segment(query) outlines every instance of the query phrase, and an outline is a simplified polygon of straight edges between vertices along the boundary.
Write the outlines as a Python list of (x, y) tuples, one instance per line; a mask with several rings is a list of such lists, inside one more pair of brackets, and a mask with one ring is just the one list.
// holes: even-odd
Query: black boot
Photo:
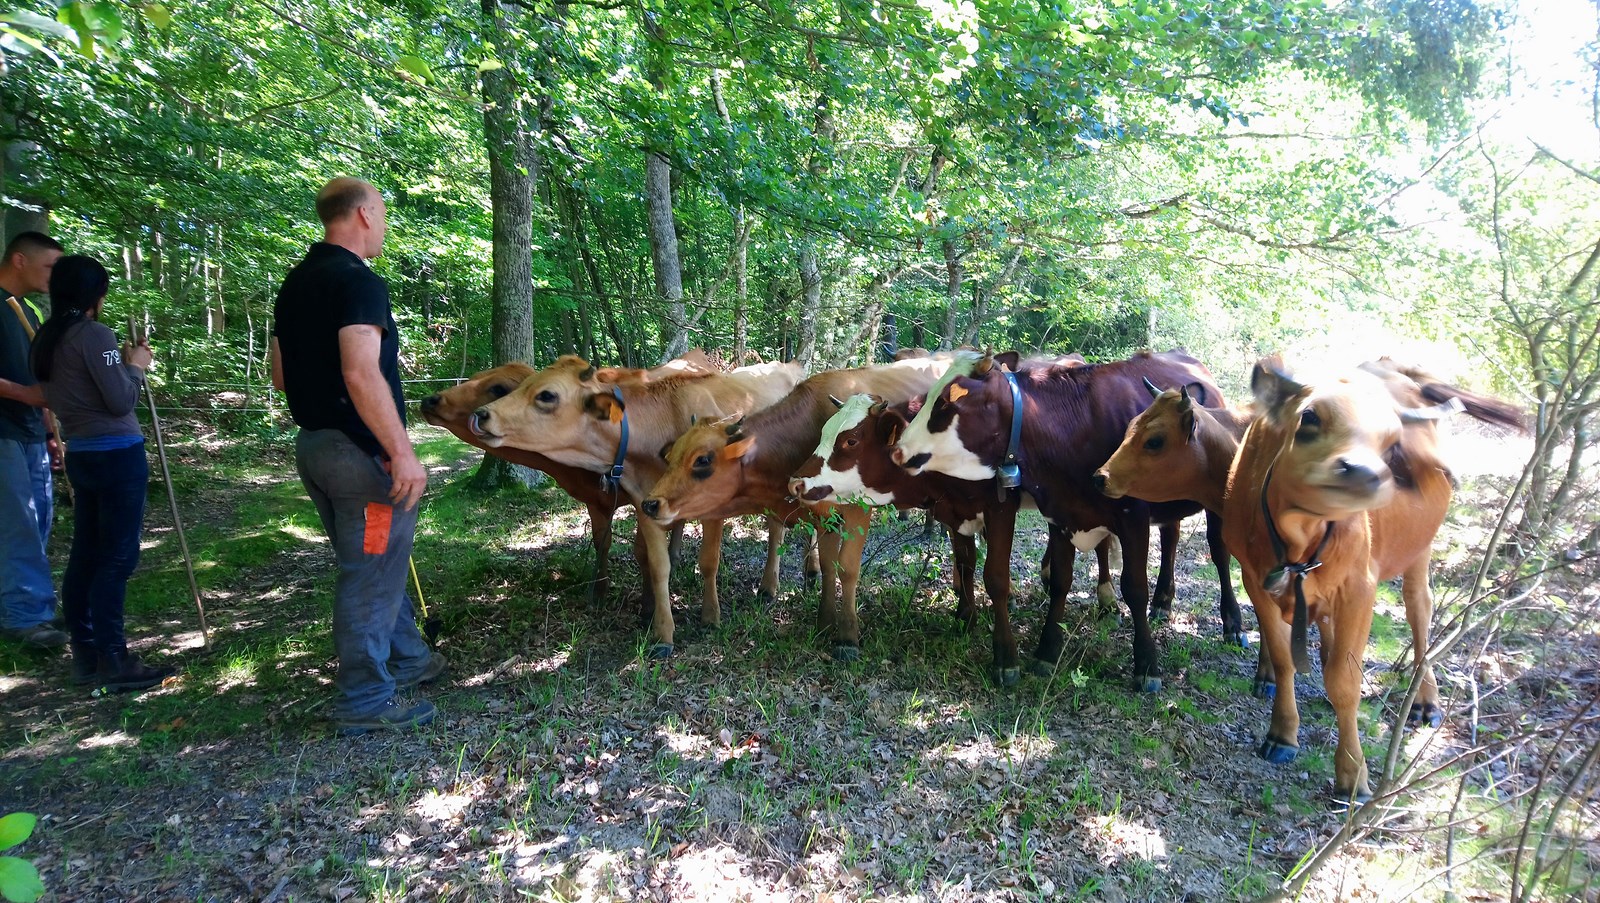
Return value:
[(136, 654), (129, 652), (103, 654), (99, 660), (100, 666), (97, 675), (97, 682), (107, 690), (118, 692), (142, 690), (158, 685), (166, 678), (176, 673), (176, 669), (171, 667), (153, 668), (146, 666)]
[(72, 642), (71, 650), (72, 683), (77, 686), (88, 686), (93, 684), (97, 681), (99, 657), (95, 647), (91, 644)]

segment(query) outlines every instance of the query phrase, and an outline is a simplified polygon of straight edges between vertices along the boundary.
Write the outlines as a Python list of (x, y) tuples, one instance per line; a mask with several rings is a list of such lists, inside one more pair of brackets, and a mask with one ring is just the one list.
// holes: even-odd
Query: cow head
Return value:
[(560, 358), (549, 367), (530, 376), (514, 392), (480, 407), (470, 417), (470, 428), (480, 441), (491, 447), (508, 446), (542, 452), (564, 447), (587, 428), (589, 420), (620, 422), (622, 411), (621, 402), (594, 380), (596, 369), (578, 356), (568, 355)]
[(756, 437), (743, 435), (743, 414), (696, 422), (663, 452), (666, 462), (666, 472), (648, 492), (640, 507), (642, 514), (664, 525), (702, 518), (731, 500), (740, 489), (744, 464), (756, 451)]
[(982, 437), (1007, 436), (1010, 422), (1001, 423), (1003, 411), (1007, 417), (1012, 408), (1009, 397), (1000, 405), (998, 392), (1010, 393), (1001, 369), (1017, 370), (1020, 356), (1014, 351), (999, 355), (959, 355), (942, 379), (931, 388), (923, 405), (901, 435), (893, 453), (894, 460), (914, 475), (928, 469), (960, 479), (979, 480), (993, 477), (1004, 447), (987, 457), (976, 451)]
[(424, 398), (420, 405), (421, 414), (428, 423), (446, 428), (469, 441), (475, 440), (467, 423), (475, 410), (509, 394), (536, 371), (526, 363), (516, 362), (479, 372), (455, 386)]
[(1108, 497), (1119, 498), (1130, 495), (1151, 502), (1185, 500), (1193, 497), (1195, 484), (1209, 479), (1203, 454), (1197, 443), (1198, 422), (1190, 386), (1162, 391), (1146, 380), (1146, 385), (1154, 397), (1150, 406), (1130, 423), (1121, 446), (1093, 476), (1096, 487)]
[(816, 451), (790, 482), (789, 493), (804, 502), (849, 501), (859, 498), (875, 505), (891, 504), (894, 495), (873, 489), (865, 478), (862, 464), (893, 466), (889, 459), (889, 450), (906, 421), (896, 413), (891, 414), (885, 401), (870, 395), (858, 394), (841, 403), (841, 407), (825, 425)]
[(1395, 474), (1389, 462), (1398, 456), (1403, 427), (1400, 408), (1379, 379), (1361, 370), (1314, 385), (1302, 384), (1289, 374), (1275, 355), (1256, 364), (1251, 381), (1264, 442), (1272, 455), (1271, 499), (1274, 509), (1308, 515), (1318, 520), (1336, 520), (1386, 505), (1395, 491)]

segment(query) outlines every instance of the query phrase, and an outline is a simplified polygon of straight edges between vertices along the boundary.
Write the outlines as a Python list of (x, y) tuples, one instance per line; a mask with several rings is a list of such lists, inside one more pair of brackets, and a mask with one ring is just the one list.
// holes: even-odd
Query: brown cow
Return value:
[[(789, 477), (810, 455), (835, 407), (829, 398), (865, 393), (903, 401), (924, 393), (949, 363), (921, 358), (881, 366), (829, 371), (813, 375), (777, 404), (746, 418), (701, 421), (665, 449), (666, 470), (639, 510), (662, 526), (698, 518), (767, 513), (790, 523), (803, 519), (816, 523), (816, 516), (788, 494)], [(848, 659), (859, 645), (859, 625), (855, 615), (855, 576), (838, 568), (842, 556), (860, 555), (855, 549), (863, 540), (865, 512), (842, 505), (839, 510), (845, 531), (819, 530), (818, 542), (823, 580), (818, 625), (832, 631), (838, 652)]]
[[(933, 471), (912, 475), (893, 462), (890, 451), (919, 401), (891, 405), (867, 395), (853, 395), (827, 423), (816, 451), (791, 480), (789, 493), (808, 506), (841, 504), (853, 507), (860, 501), (872, 506), (891, 505), (901, 509), (925, 508), (949, 531), (955, 565), (954, 581), (958, 599), (957, 617), (971, 630), (976, 626), (977, 612), (974, 589), (977, 535), (984, 530), (984, 515), (996, 495), (992, 483), (958, 480)], [(1068, 541), (1052, 529), (1042, 571), (1052, 600), (1070, 591), (1074, 550)], [(1115, 606), (1110, 580), (1109, 552), (1111, 540), (1107, 537), (1097, 548), (1100, 578), (1096, 595), (1105, 607)], [(841, 578), (852, 585), (859, 579), (860, 557), (846, 554), (840, 560)], [(1030, 499), (1019, 500), (1031, 508)]]
[[(546, 473), (564, 491), (586, 507), (590, 519), (592, 544), (596, 554), (596, 564), (588, 595), (591, 601), (606, 599), (610, 589), (609, 556), (615, 511), (619, 506), (630, 502), (605, 489), (594, 472), (560, 463), (538, 453), (510, 447), (488, 448), (471, 431), (467, 421), (476, 409), (508, 394), (536, 371), (532, 366), (518, 361), (477, 373), (460, 384), (424, 398), (420, 404), (421, 414), (428, 423), (445, 428), (463, 441), (499, 458)], [(693, 352), (649, 372), (655, 379), (671, 373), (703, 371), (713, 372), (703, 354)], [(683, 534), (675, 530), (669, 546), (674, 559)], [(647, 553), (643, 542), (635, 542), (635, 554), (642, 561)], [(649, 599), (653, 588), (647, 583), (644, 588), (646, 609), (654, 608)], [(647, 566), (641, 563), (641, 573), (648, 573)]]
[[(1505, 403), (1471, 394), (1384, 361), (1311, 386), (1294, 380), (1275, 356), (1256, 365), (1251, 384), (1261, 416), (1248, 426), (1234, 461), (1223, 511), (1227, 543), (1238, 555), (1247, 589), (1255, 607), (1275, 679), (1271, 726), (1258, 752), (1272, 763), (1286, 763), (1297, 755), (1299, 719), (1293, 684), (1295, 672), (1310, 672), (1305, 643), (1308, 625), (1315, 622), (1321, 631), (1325, 690), (1336, 715), (1335, 795), (1347, 801), (1370, 799), (1365, 758), (1359, 742), (1357, 710), (1378, 578), (1404, 572), (1406, 589), (1425, 595), (1429, 549), (1451, 494), (1451, 475), (1438, 457), (1432, 420), (1442, 412), (1411, 407), (1395, 398), (1407, 396), (1417, 404), (1441, 399), (1488, 422), (1520, 426), (1521, 416)], [(1375, 541), (1379, 520), (1384, 524), (1381, 544)]]
[[(599, 473), (613, 472), (620, 453), (623, 462), (617, 480), (619, 491), (636, 504), (664, 470), (657, 450), (688, 428), (695, 414), (758, 410), (784, 396), (800, 377), (798, 364), (766, 364), (724, 375), (692, 375), (598, 383), (594, 366), (571, 354), (530, 377), (514, 392), (477, 410), (470, 421), (474, 431), (487, 447), (513, 446), (540, 452), (560, 462)], [(666, 532), (645, 516), (640, 518), (640, 531), (646, 543), (654, 604), (653, 629), (657, 642), (650, 653), (658, 658), (671, 655), (674, 631), (668, 586), (670, 571)], [(700, 561), (703, 577), (702, 619), (709, 624), (720, 623), (716, 578), (722, 521), (705, 522)], [(769, 559), (762, 583), (763, 591), (775, 590), (778, 548), (783, 540), (779, 524), (769, 534)], [(628, 437), (625, 449), (622, 440), (625, 425)]]
[[(967, 376), (954, 375), (934, 393), (899, 438), (893, 457), (914, 474), (928, 468), (965, 480), (991, 480), (1007, 469), (1052, 525), (1070, 533), (1077, 548), (1091, 548), (1109, 533), (1121, 541), (1125, 562), (1120, 583), (1134, 625), (1134, 683), (1145, 691), (1160, 689), (1155, 643), (1149, 624), (1148, 552), (1150, 523), (1169, 523), (1200, 510), (1194, 503), (1149, 504), (1139, 500), (1110, 500), (1092, 486), (1092, 473), (1117, 446), (1127, 425), (1145, 406), (1144, 379), (1199, 386), (1209, 399), (1222, 397), (1200, 362), (1180, 352), (1142, 353), (1129, 360), (1097, 365), (1028, 364), (1011, 379), (1007, 375), (1018, 362), (1015, 352), (978, 359)], [(984, 573), (995, 621), (994, 648), (996, 676), (1003, 683), (1013, 683), (1020, 675), (1016, 642), (1009, 623), (1010, 556), (1015, 506), (997, 505), (988, 512), (989, 553)], [(1064, 645), (1061, 611), (1053, 604), (1034, 657), (1043, 662), (1056, 662)], [(1229, 586), (1222, 596), (1224, 629), (1227, 634), (1242, 633), (1238, 608)], [(1010, 443), (1014, 423), (1019, 431), (1015, 447)]]

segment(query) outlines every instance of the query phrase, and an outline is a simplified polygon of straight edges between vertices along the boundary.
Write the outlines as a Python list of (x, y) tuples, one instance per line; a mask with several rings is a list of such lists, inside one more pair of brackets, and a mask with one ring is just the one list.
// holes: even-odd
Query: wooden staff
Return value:
[[(154, 395), (148, 377), (143, 381), (164, 482), (167, 489), (172, 517), (176, 530), (192, 594), (198, 613), (203, 642), (203, 648), (209, 650), (209, 632), (201, 595), (199, 591), (182, 521), (180, 515), (174, 486), (172, 482)], [(130, 340), (136, 345), (144, 342), (145, 338), (134, 316), (129, 314)]]

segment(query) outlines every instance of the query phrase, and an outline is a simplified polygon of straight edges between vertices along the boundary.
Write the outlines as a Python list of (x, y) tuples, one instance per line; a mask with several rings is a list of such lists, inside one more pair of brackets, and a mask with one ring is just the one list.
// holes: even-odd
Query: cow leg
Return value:
[(1045, 584), (1050, 602), (1046, 619), (1034, 657), (1029, 666), (1032, 672), (1041, 676), (1049, 676), (1055, 672), (1064, 648), (1064, 635), (1065, 602), (1071, 586), (1077, 551), (1067, 535), (1055, 526), (1050, 526), (1046, 555), (1047, 563)]
[(685, 524), (680, 523), (671, 528), (668, 545), (668, 553), (671, 565), (678, 565), (681, 561)]
[(988, 511), (985, 520), (985, 535), (987, 547), (984, 577), (993, 615), (993, 667), (997, 681), (1004, 687), (1018, 683), (1021, 675), (1017, 645), (1009, 620), (1009, 602), (1011, 591), (1010, 558), (1014, 537), (1016, 510), (1007, 506)]
[(764, 605), (770, 605), (775, 601), (779, 580), (782, 548), (786, 534), (786, 527), (781, 519), (769, 514), (766, 518), (767, 530), (767, 554), (758, 593), (758, 601)]
[(1260, 756), (1275, 764), (1286, 764), (1297, 756), (1299, 719), (1294, 690), (1295, 671), (1291, 647), (1291, 629), (1275, 599), (1266, 595), (1264, 590), (1251, 587), (1248, 592), (1254, 604), (1261, 633), (1261, 656), (1264, 662), (1271, 662), (1270, 680), (1265, 680), (1259, 670), (1256, 682), (1256, 695), (1273, 699), (1273, 706), (1268, 733), (1258, 750)]
[(857, 606), (857, 592), (863, 552), (871, 517), (871, 511), (853, 507), (840, 509), (844, 516), (844, 529), (839, 546), (835, 565), (839, 584), (839, 600), (836, 608), (833, 629), (834, 646), (833, 653), (836, 660), (848, 662), (859, 659), (860, 628)]
[(1097, 545), (1095, 550), (1098, 570), (1098, 579), (1096, 585), (1096, 606), (1094, 614), (1097, 619), (1116, 613), (1116, 602), (1112, 579), (1110, 557), (1114, 540), (1109, 535)]
[(1158, 524), (1161, 550), (1160, 564), (1156, 584), (1150, 601), (1149, 621), (1154, 622), (1161, 622), (1170, 618), (1172, 605), (1175, 595), (1175, 576), (1176, 558), (1179, 542), (1179, 522)]
[(1426, 661), (1433, 606), (1428, 582), (1431, 555), (1425, 554), (1404, 571), (1402, 589), (1407, 618), (1413, 637), (1413, 652), (1415, 667), (1422, 676), (1421, 686), (1407, 716), (1408, 725), (1438, 727), (1442, 720), (1442, 710), (1433, 670)]
[(1371, 798), (1365, 755), (1360, 743), (1358, 714), (1365, 648), (1369, 637), (1375, 599), (1375, 585), (1368, 584), (1333, 601), (1337, 606), (1332, 617), (1323, 622), (1323, 645), (1330, 648), (1325, 660), (1324, 683), (1327, 696), (1336, 716), (1338, 733), (1335, 761), (1335, 797), (1353, 804), (1365, 802)]
[(955, 566), (954, 585), (958, 600), (956, 619), (969, 634), (975, 630), (977, 622), (977, 611), (975, 597), (976, 541), (975, 536), (962, 534), (956, 526), (946, 525), (949, 533)]
[(717, 519), (701, 520), (702, 538), (698, 559), (699, 569), (703, 580), (701, 619), (703, 624), (714, 626), (720, 625), (720, 605), (718, 593), (718, 578), (725, 520)]
[(1247, 648), (1250, 642), (1242, 624), (1242, 612), (1237, 600), (1231, 579), (1230, 555), (1223, 540), (1222, 518), (1209, 510), (1205, 512), (1207, 541), (1212, 561), (1217, 571), (1219, 580), (1219, 607), (1224, 640), (1227, 644)]
[(1123, 599), (1131, 614), (1134, 630), (1133, 657), (1133, 685), (1142, 692), (1157, 692), (1162, 688), (1156, 646), (1150, 624), (1148, 607), (1149, 593), (1148, 573), (1149, 527), (1148, 513), (1136, 510), (1119, 525), (1118, 538), (1122, 545), (1124, 564), (1121, 577)]
[(838, 578), (836, 565), (842, 538), (816, 524), (816, 542), (822, 567), (820, 578), (820, 586), (817, 630), (831, 637), (837, 615)]
[(819, 540), (819, 536), (816, 532), (807, 537), (804, 565), (804, 585), (807, 590), (816, 587), (823, 573)]
[(591, 540), (595, 555), (595, 563), (587, 601), (591, 604), (603, 601), (610, 596), (610, 563), (609, 556), (612, 544), (614, 508), (608, 505), (594, 504), (586, 504), (591, 526)]
[(654, 586), (651, 576), (651, 560), (649, 547), (644, 535), (641, 518), (636, 523), (633, 548), (635, 560), (639, 570), (641, 582), (640, 607), (640, 623), (649, 623), (653, 617), (655, 608), (654, 602), (655, 596)]
[(647, 580), (653, 591), (652, 622), (656, 643), (650, 648), (650, 657), (659, 659), (670, 657), (673, 651), (674, 625), (671, 609), (671, 596), (669, 588), (670, 567), (669, 540), (667, 531), (648, 518), (640, 517), (638, 521), (640, 533), (648, 550), (648, 563)]

